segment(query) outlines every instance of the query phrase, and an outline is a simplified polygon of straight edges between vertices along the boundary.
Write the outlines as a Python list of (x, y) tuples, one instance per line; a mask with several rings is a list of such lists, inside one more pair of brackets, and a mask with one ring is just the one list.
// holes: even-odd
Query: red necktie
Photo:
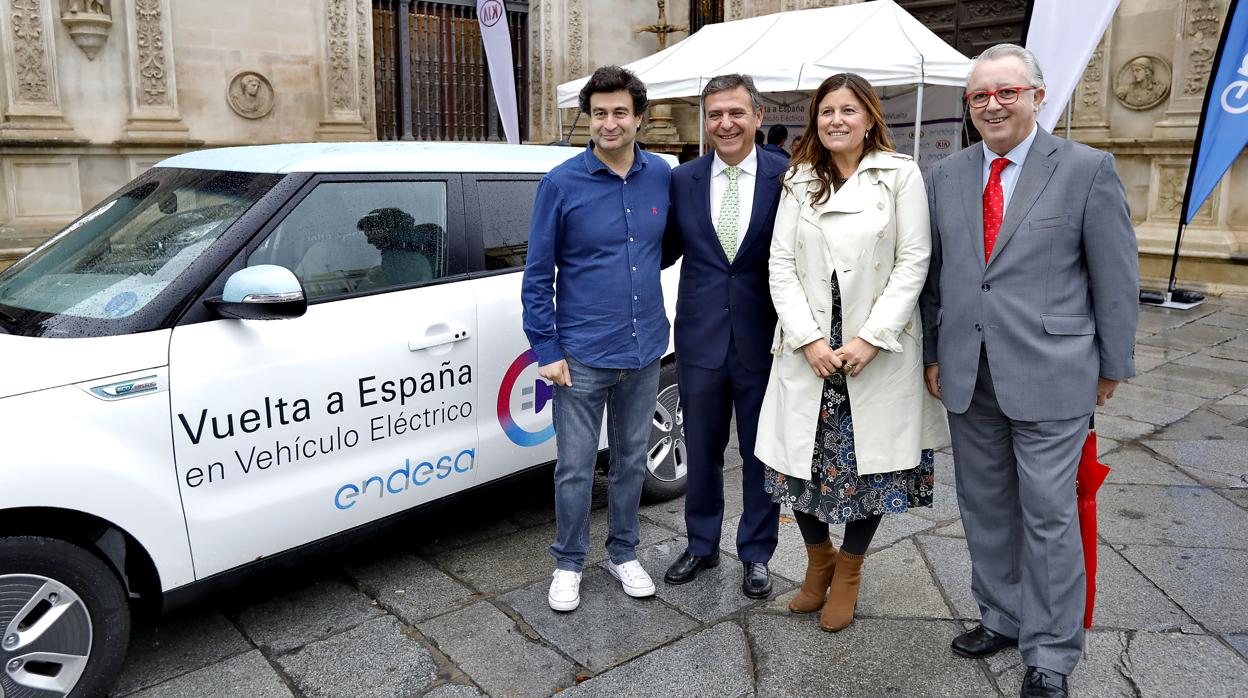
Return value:
[(986, 187), (983, 193), (983, 216), (985, 263), (989, 260), (996, 242), (1002, 221), (1004, 209), (1004, 198), (1001, 180), (1001, 172), (1011, 161), (1006, 158), (997, 158), (992, 161), (990, 173)]

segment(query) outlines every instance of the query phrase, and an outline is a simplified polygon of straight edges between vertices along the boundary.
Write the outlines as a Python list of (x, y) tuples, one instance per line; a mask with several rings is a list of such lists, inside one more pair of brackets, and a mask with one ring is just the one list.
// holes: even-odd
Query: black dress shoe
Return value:
[(1028, 666), (1025, 674), (1020, 692), (1021, 698), (1068, 698), (1067, 678), (1062, 675)]
[(742, 590), (747, 597), (759, 599), (768, 597), (772, 590), (772, 583), (766, 563), (752, 562), (744, 562)]
[(682, 584), (692, 581), (700, 570), (716, 567), (719, 563), (719, 553), (715, 552), (708, 556), (696, 556), (686, 550), (668, 569), (664, 576), (666, 582), (672, 584)]
[(991, 657), (1003, 649), (1017, 645), (1017, 640), (994, 632), (980, 625), (958, 636), (952, 641), (951, 646), (954, 653), (963, 657), (977, 659)]

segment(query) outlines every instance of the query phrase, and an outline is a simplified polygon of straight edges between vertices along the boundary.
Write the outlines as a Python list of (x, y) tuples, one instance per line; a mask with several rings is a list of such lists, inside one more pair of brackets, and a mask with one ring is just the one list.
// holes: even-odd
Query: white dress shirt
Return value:
[(1006, 154), (998, 155), (989, 149), (986, 142), (983, 143), (984, 157), (981, 190), (986, 189), (991, 170), (992, 160), (1002, 156), (1011, 161), (1001, 172), (1001, 183), (1004, 197), (1003, 204), (1003, 218), (1004, 211), (1008, 211), (1009, 204), (1027, 155), (1036, 137), (1038, 126), (1033, 126), (1031, 133), (1021, 142)]
[[(750, 152), (738, 166), (741, 170), (737, 179), (739, 198), (739, 221), (736, 238), (738, 248), (748, 229), (751, 215), (754, 195), (758, 160), (756, 147), (752, 147)], [(719, 217), (722, 199), (729, 184), (729, 177), (724, 171), (728, 166), (716, 152), (713, 156), (711, 171), (710, 190), (710, 209), (712, 225), (718, 230)]]

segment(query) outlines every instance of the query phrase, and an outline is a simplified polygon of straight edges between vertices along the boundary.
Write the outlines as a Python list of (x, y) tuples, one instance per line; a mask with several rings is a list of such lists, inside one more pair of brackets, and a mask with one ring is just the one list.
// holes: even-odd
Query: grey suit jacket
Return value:
[(1069, 419), (1094, 412), (1098, 376), (1119, 381), (1134, 376), (1134, 344), (1138, 315), (1138, 251), (1125, 194), (1110, 154), (1058, 138), (1040, 129), (1029, 151), (1004, 217), (991, 258), (985, 264), (982, 207), (983, 146), (972, 146), (941, 162), (927, 177), (933, 251), (928, 279), (919, 300), (924, 326), (924, 362), (939, 364), (943, 404), (957, 415), (967, 411), (976, 382), (981, 344), (985, 347), (1000, 408), (1011, 419), (1034, 421)]

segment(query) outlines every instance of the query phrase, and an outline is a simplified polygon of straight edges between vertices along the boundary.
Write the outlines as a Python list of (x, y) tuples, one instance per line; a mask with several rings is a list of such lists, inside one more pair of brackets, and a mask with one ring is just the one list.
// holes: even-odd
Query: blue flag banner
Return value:
[(1248, 9), (1240, 8), (1237, 0), (1232, 0), (1206, 96), (1204, 110), (1197, 136), (1196, 154), (1190, 176), (1183, 222), (1188, 224), (1248, 142)]

